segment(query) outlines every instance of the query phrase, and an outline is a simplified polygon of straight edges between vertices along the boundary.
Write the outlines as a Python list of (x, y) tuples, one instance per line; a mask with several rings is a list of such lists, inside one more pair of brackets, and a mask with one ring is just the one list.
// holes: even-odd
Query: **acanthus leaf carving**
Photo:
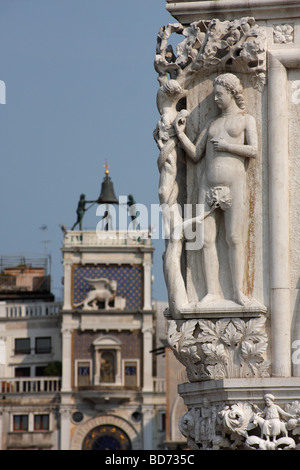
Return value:
[(269, 362), (263, 358), (267, 348), (267, 337), (264, 331), (265, 318), (256, 318), (247, 322), (240, 319), (227, 320), (222, 319), (215, 322), (209, 320), (169, 321), (169, 344), (179, 361), (186, 366), (187, 374), (190, 381), (197, 381), (205, 379), (218, 379), (228, 377), (268, 377)]

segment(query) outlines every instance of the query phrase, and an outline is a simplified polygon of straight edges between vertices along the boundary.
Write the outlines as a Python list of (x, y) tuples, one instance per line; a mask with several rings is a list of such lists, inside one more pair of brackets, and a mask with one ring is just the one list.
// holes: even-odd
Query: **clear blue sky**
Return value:
[[(63, 271), (61, 261), (62, 232), (59, 225), (64, 224), (70, 228), (76, 219), (76, 206), (81, 193), (85, 193), (88, 200), (98, 197), (104, 173), (103, 165), (107, 159), (117, 196), (133, 194), (136, 201), (146, 205), (157, 204), (158, 171), (156, 164), (158, 150), (152, 135), (159, 116), (156, 106), (157, 76), (153, 66), (157, 36), (160, 26), (177, 21), (165, 10), (166, 0), (115, 0), (111, 2), (102, 0), (0, 0), (0, 79), (6, 83), (6, 105), (0, 105), (1, 178), (0, 182), (1, 210), (0, 255), (38, 253), (43, 253), (45, 247), (52, 257), (53, 293), (60, 296)], [(161, 256), (163, 249), (163, 240), (155, 241), (153, 299), (166, 300), (166, 291), (163, 278)], [(94, 229), (99, 221), (94, 206), (85, 216), (84, 227)], [(47, 232), (40, 229), (42, 225), (47, 225)]]

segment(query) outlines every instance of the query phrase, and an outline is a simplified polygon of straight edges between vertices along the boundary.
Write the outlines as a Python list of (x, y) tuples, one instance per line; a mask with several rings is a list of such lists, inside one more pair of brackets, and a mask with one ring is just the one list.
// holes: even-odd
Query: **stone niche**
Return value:
[(300, 375), (298, 351), (300, 346), (299, 299), (300, 252), (299, 234), (300, 214), (297, 201), (300, 196), (299, 133), (300, 79), (300, 1), (285, 2), (268, 0), (241, 2), (231, 0), (179, 2), (168, 0), (167, 9), (175, 19), (158, 31), (155, 63), (158, 79), (157, 107), (160, 117), (153, 135), (158, 147), (159, 198), (162, 209), (165, 237), (163, 267), (169, 300), (165, 316), (168, 322), (168, 343), (176, 357), (185, 367), (187, 381), (178, 387), (188, 411), (180, 420), (179, 427), (192, 449), (298, 449), (300, 429)]

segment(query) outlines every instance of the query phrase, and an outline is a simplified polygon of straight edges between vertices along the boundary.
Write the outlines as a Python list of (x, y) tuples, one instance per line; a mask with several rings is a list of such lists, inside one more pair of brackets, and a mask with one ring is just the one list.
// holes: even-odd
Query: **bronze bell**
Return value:
[(115, 195), (114, 191), (113, 184), (110, 177), (108, 175), (108, 171), (107, 171), (102, 183), (100, 196), (98, 197), (97, 202), (99, 204), (118, 204), (118, 201)]

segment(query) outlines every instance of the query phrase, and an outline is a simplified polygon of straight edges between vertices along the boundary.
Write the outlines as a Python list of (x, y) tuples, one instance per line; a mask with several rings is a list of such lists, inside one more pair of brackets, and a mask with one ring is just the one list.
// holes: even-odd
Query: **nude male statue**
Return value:
[[(245, 112), (245, 105), (242, 93), (243, 89), (239, 80), (236, 76), (230, 73), (218, 75), (214, 82), (214, 89), (215, 101), (220, 111), (220, 115), (207, 123), (194, 144), (185, 133), (186, 119), (179, 118), (175, 119), (174, 125), (178, 138), (188, 157), (196, 164), (205, 154), (205, 167), (199, 183), (199, 189), (198, 204), (204, 204), (206, 211), (209, 204), (209, 193), (221, 187), (228, 189), (231, 195), (231, 205), (223, 212), (224, 216), (227, 243), (233, 290), (233, 300), (241, 305), (245, 305), (250, 301), (243, 292), (244, 257), (243, 236), (243, 224), (245, 204), (246, 159), (257, 157), (258, 143), (255, 118)], [(207, 292), (200, 304), (210, 303), (221, 298), (221, 289), (219, 281), (219, 264), (216, 245), (218, 209), (209, 215), (204, 222), (204, 241), (203, 250), (204, 268)]]
[[(165, 251), (163, 255), (163, 264), (165, 280), (168, 290), (169, 308), (174, 318), (180, 317), (180, 308), (186, 305), (188, 301), (185, 284), (181, 272), (182, 237), (176, 237), (176, 227), (182, 225), (182, 217), (177, 203), (178, 189), (178, 185), (176, 180), (178, 157), (178, 139), (175, 131), (173, 127), (173, 123), (178, 114), (177, 107), (178, 101), (186, 95), (184, 91), (177, 81), (171, 80), (160, 87), (157, 96), (157, 104), (161, 117), (154, 132), (154, 137), (157, 143), (160, 153), (157, 163), (160, 175), (158, 194), (160, 203), (163, 209), (162, 213), (165, 236)], [(180, 113), (180, 117), (185, 114)]]

